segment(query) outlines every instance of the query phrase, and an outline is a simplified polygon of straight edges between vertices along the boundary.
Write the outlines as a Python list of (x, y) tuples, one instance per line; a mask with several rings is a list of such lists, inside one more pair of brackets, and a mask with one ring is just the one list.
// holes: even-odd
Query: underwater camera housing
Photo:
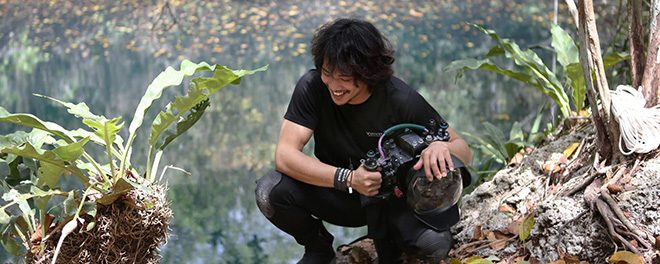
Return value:
[(419, 158), (420, 153), (434, 141), (448, 141), (450, 136), (447, 130), (448, 124), (442, 120), (439, 124), (434, 120), (430, 120), (426, 127), (414, 124), (400, 124), (387, 129), (380, 138), (377, 150), (371, 150), (366, 153), (367, 159), (360, 160), (367, 170), (375, 171), (380, 169), (382, 177), (381, 187), (376, 197), (385, 199), (402, 198), (406, 199), (408, 206), (418, 214), (423, 215), (432, 212), (441, 212), (457, 203), (463, 188), (470, 184), (471, 177), (466, 167), (461, 160), (452, 155), (452, 160), (455, 169), (447, 172), (447, 176), (429, 181), (426, 177), (423, 169), (414, 170), (413, 166)]

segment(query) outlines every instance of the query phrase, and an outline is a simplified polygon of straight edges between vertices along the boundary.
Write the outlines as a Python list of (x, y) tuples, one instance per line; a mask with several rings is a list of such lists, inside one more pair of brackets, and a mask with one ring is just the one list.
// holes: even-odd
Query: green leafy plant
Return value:
[(489, 179), (498, 171), (508, 164), (509, 161), (521, 150), (527, 147), (533, 148), (539, 139), (544, 133), (540, 131), (541, 117), (541, 113), (545, 107), (544, 104), (540, 109), (529, 132), (524, 132), (521, 126), (517, 121), (510, 128), (508, 138), (501, 129), (489, 122), (483, 122), (484, 132), (481, 136), (465, 132), (462, 132), (474, 142), (470, 146), (477, 160), (473, 162), (474, 166), (470, 168), (476, 172), (478, 176), (476, 180), (477, 184), (481, 183)]
[[(75, 104), (40, 95), (66, 107), (69, 113), (80, 119), (89, 129), (68, 130), (56, 123), (44, 121), (33, 115), (24, 113), (10, 113), (0, 106), (0, 121), (33, 128), (31, 132), (17, 131), (7, 135), (0, 135), (0, 175), (5, 176), (0, 182), (4, 192), (2, 199), (8, 202), (0, 207), (1, 241), (6, 250), (15, 255), (26, 255), (32, 250), (34, 243), (40, 244), (43, 251), (43, 240), (48, 239), (50, 226), (46, 224), (47, 212), (61, 208), (56, 229), (72, 230), (82, 222), (81, 214), (95, 217), (97, 204), (109, 205), (132, 189), (138, 188), (147, 192), (151, 190), (149, 186), (154, 183), (159, 161), (166, 146), (196, 123), (210, 104), (209, 97), (227, 84), (239, 84), (243, 76), (266, 70), (267, 66), (254, 70), (233, 70), (221, 65), (211, 65), (205, 62), (195, 63), (184, 59), (179, 70), (169, 67), (155, 78), (140, 101), (128, 129), (129, 137), (125, 142), (119, 133), (125, 127), (120, 117), (109, 119), (103, 116), (93, 114), (85, 103)], [(135, 178), (140, 176), (130, 161), (132, 145), (149, 109), (167, 87), (180, 85), (184, 78), (200, 71), (213, 72), (212, 77), (193, 77), (186, 95), (179, 96), (157, 115), (151, 126), (145, 176), (141, 181), (129, 180), (129, 174)], [(64, 191), (58, 183), (62, 174), (76, 176), (83, 188)], [(102, 158), (94, 157), (89, 142), (102, 147), (105, 154)], [(57, 196), (66, 197), (63, 202), (47, 208), (50, 198)], [(93, 229), (94, 220), (85, 223), (87, 230)], [(41, 241), (35, 241), (34, 236), (38, 231)], [(86, 199), (93, 193), (98, 197), (93, 200)], [(62, 236), (67, 236), (63, 230)]]
[[(584, 102), (586, 95), (586, 90), (582, 73), (582, 68), (579, 62), (579, 55), (577, 47), (572, 39), (562, 28), (555, 24), (551, 26), (552, 40), (552, 47), (557, 55), (557, 59), (562, 67), (562, 75), (558, 75), (550, 70), (532, 49), (522, 50), (512, 39), (501, 38), (496, 32), (474, 24), (470, 24), (497, 41), (497, 45), (490, 49), (485, 59), (479, 60), (472, 58), (454, 61), (445, 67), (444, 71), (459, 70), (455, 78), (460, 78), (465, 70), (483, 69), (498, 73), (515, 79), (536, 88), (554, 101), (558, 106), (564, 119), (571, 116), (571, 107), (569, 97), (566, 91), (572, 89), (573, 108), (577, 113), (584, 108)], [(490, 57), (496, 57), (502, 55), (513, 61), (519, 68), (511, 70), (502, 68), (491, 61)], [(605, 69), (608, 69), (615, 64), (628, 58), (629, 55), (622, 53), (613, 53), (604, 57)], [(560, 76), (564, 76), (564, 82), (560, 81)], [(566, 82), (568, 86), (562, 85)]]

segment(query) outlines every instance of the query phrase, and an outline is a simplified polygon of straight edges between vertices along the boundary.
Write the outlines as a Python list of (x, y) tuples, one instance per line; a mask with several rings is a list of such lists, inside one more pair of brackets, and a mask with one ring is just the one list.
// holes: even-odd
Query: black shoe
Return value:
[(296, 263), (300, 264), (334, 264), (336, 261), (336, 254), (332, 244), (334, 238), (326, 229), (322, 227), (319, 231), (319, 236), (312, 242), (306, 245), (305, 246), (305, 252), (301, 260)]

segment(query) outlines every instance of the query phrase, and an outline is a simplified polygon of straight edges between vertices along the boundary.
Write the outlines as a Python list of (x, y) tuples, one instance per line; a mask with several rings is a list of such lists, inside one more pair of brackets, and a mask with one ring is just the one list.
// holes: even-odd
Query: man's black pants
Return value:
[[(452, 239), (449, 230), (435, 231), (417, 219), (414, 214), (406, 205), (404, 199), (394, 199), (381, 208), (374, 214), (363, 206), (357, 193), (350, 194), (330, 188), (315, 186), (298, 181), (276, 171), (270, 171), (257, 181), (256, 196), (258, 205), (261, 211), (275, 226), (294, 237), (299, 244), (305, 245), (317, 238), (318, 234), (325, 231), (320, 220), (339, 226), (352, 227), (366, 226), (370, 222), (369, 235), (374, 239), (379, 257), (379, 263), (398, 263), (402, 251), (414, 256), (434, 261), (445, 258), (452, 245)], [(373, 229), (373, 222), (378, 222), (379, 228)]]

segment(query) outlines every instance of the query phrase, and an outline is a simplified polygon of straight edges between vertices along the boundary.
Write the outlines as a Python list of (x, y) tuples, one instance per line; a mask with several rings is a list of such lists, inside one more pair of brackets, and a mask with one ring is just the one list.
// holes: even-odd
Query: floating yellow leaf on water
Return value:
[(233, 20), (232, 22), (225, 24), (224, 27), (225, 29), (229, 29), (233, 28), (236, 24)]
[(167, 51), (165, 48), (160, 48), (155, 54), (154, 52), (154, 57), (158, 57), (163, 54)]
[(471, 42), (467, 42), (466, 46), (467, 44), (467, 47), (471, 48), (474, 47), (474, 43)]
[(415, 17), (423, 17), (424, 14), (413, 9), (410, 9), (409, 12), (409, 14)]
[(494, 114), (493, 117), (494, 119), (501, 120), (510, 120), (510, 116), (506, 114)]

